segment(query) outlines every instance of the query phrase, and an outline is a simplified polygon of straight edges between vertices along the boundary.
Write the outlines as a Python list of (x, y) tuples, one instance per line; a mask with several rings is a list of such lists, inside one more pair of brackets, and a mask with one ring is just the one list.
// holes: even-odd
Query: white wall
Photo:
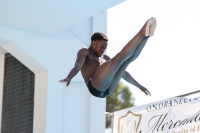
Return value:
[(88, 46), (89, 41), (92, 33), (98, 31), (106, 33), (106, 21), (107, 13), (103, 12), (78, 24), (63, 31), (48, 37), (43, 37), (3, 27), (0, 27), (0, 47), (12, 54), (16, 58), (36, 74), (35, 102), (34, 119), (34, 133), (81, 133), (100, 133), (104, 132), (105, 122), (105, 99), (96, 98), (90, 95), (86, 86), (80, 73), (72, 80), (70, 86), (66, 88), (64, 84), (58, 82), (59, 79), (65, 78), (72, 67), (73, 67), (77, 52), (80, 48)]

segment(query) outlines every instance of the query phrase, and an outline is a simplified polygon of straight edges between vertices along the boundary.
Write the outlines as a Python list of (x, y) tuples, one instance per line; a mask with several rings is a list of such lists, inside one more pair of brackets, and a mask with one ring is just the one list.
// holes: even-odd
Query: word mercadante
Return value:
[[(167, 129), (170, 129), (178, 127), (191, 123), (195, 122), (199, 122), (200, 120), (200, 111), (193, 116), (189, 118), (186, 118), (182, 120), (178, 120), (174, 121), (171, 119), (170, 121), (166, 122), (165, 120), (169, 112), (168, 113), (154, 116), (149, 120), (148, 125), (152, 125), (148, 131), (152, 130), (153, 133), (154, 130), (159, 131), (163, 131)], [(152, 121), (157, 121), (153, 123), (152, 122)]]

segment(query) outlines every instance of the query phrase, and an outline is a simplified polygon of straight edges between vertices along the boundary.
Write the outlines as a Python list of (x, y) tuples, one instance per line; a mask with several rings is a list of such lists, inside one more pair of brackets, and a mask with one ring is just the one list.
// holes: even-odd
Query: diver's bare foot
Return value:
[(153, 36), (154, 34), (155, 28), (156, 30), (157, 23), (156, 18), (152, 17), (151, 19), (151, 23), (149, 27), (149, 36)]
[(152, 25), (153, 21), (153, 16), (152, 18), (148, 19), (143, 27), (143, 31), (142, 29), (144, 36), (150, 36), (150, 26)]
[(141, 30), (140, 31), (141, 35), (146, 36), (150, 36), (149, 32), (150, 34), (150, 25), (151, 25), (153, 21), (152, 22), (153, 18), (153, 17), (149, 19), (148, 19), (144, 25), (143, 26)]
[(149, 36), (150, 34), (149, 35), (150, 31), (150, 25), (152, 24), (152, 20), (153, 16), (152, 18), (148, 19), (142, 28), (140, 32), (141, 32), (141, 34), (145, 36)]
[(145, 25), (145, 29), (144, 34), (145, 36), (149, 36), (149, 28), (151, 24), (151, 19), (148, 19)]

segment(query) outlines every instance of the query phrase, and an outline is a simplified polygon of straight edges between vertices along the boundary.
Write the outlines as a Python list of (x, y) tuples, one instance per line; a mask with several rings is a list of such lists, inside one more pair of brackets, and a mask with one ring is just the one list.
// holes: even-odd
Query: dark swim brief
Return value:
[(96, 97), (103, 98), (104, 98), (109, 95), (109, 89), (108, 89), (105, 91), (100, 91), (94, 88), (91, 83), (91, 80), (89, 80), (88, 84), (88, 88), (91, 94)]

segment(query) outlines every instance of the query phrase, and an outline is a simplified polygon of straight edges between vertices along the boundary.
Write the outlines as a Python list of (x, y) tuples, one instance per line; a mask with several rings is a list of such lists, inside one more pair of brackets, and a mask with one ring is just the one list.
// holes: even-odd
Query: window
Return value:
[(4, 77), (3, 96), (2, 117), (2, 122), (1, 133), (32, 133), (33, 131), (33, 123), (34, 103), (34, 88), (35, 76), (33, 72), (32, 72), (15, 58), (10, 54), (5, 54), (5, 60)]

